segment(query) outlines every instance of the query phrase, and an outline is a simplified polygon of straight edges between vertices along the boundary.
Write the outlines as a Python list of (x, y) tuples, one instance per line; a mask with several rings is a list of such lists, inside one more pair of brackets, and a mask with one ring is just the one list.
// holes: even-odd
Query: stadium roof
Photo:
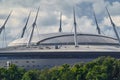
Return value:
[[(57, 33), (43, 34), (39, 35), (39, 37), (36, 37), (32, 39), (32, 44), (39, 45), (74, 45), (74, 34), (72, 33), (65, 33), (61, 32), (63, 33)], [(118, 40), (110, 37), (100, 35), (92, 34), (86, 34), (78, 33), (77, 36), (78, 44), (81, 45), (119, 45), (119, 44)], [(28, 41), (28, 39), (24, 38), (20, 38), (22, 39), (18, 39), (10, 43), (8, 46), (18, 46), (27, 45)]]

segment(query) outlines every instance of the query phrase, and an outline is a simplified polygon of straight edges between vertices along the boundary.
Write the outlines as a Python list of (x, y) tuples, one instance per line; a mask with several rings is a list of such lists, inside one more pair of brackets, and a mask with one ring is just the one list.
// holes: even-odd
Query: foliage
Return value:
[(40, 73), (38, 70), (30, 70), (28, 71), (23, 75), (22, 80), (39, 80), (39, 77), (38, 77)]
[(4, 68), (0, 68), (0, 80), (120, 80), (120, 60), (118, 59), (113, 58), (109, 57), (100, 57), (90, 62), (86, 63), (82, 63), (76, 64), (72, 66), (68, 65), (69, 64), (64, 64), (61, 66), (56, 67), (56, 66), (52, 68), (48, 69), (36, 70), (31, 70), (25, 71), (25, 70), (14, 65), (11, 65), (8, 69)]
[(0, 80), (21, 80), (22, 77), (25, 72), (25, 70), (21, 68), (19, 68), (15, 65), (14, 64), (10, 65), (11, 66), (7, 69), (3, 68), (0, 68)]

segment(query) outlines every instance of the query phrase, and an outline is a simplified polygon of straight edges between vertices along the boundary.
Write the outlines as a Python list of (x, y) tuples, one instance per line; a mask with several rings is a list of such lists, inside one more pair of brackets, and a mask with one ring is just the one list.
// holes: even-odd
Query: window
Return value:
[(29, 63), (29, 61), (26, 61), (26, 63)]

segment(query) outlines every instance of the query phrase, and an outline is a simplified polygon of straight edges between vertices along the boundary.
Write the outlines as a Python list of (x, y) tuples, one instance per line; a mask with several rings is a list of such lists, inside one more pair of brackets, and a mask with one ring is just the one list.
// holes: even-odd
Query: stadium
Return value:
[[(98, 34), (90, 34), (78, 33), (77, 31), (76, 24), (75, 11), (73, 8), (74, 20), (74, 32), (69, 33), (65, 32), (62, 32), (62, 26), (61, 28), (62, 21), (60, 17), (60, 24), (59, 31), (58, 33), (40, 34), (37, 38), (33, 38), (34, 30), (36, 25), (37, 15), (38, 17), (39, 7), (35, 18), (35, 19), (32, 26), (32, 30), (29, 39), (23, 37), (25, 32), (26, 27), (29, 19), (30, 13), (29, 15), (25, 26), (22, 33), (21, 38), (15, 40), (11, 42), (10, 42), (8, 46), (4, 48), (0, 48), (0, 67), (9, 67), (10, 64), (15, 64), (20, 67), (22, 67), (26, 69), (35, 69), (48, 68), (54, 66), (58, 66), (64, 64), (70, 64), (72, 65), (76, 63), (83, 62), (87, 62), (92, 60), (98, 57), (103, 56), (109, 56), (114, 57), (119, 59), (120, 57), (120, 39), (118, 33), (114, 24), (110, 16), (109, 11), (108, 14), (114, 31), (116, 35), (116, 38), (114, 38), (106, 36), (100, 34), (100, 29), (97, 23), (96, 16), (95, 19), (96, 23), (98, 32)], [(5, 23), (0, 29), (0, 34), (4, 28), (6, 23), (9, 18), (11, 13), (10, 13)], [(95, 17), (95, 14), (94, 15)]]

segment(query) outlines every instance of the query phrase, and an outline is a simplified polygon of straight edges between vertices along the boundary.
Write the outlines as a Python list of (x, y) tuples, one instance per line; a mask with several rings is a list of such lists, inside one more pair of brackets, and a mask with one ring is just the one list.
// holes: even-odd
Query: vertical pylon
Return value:
[(120, 44), (120, 38), (117, 31), (116, 26), (113, 21), (107, 8), (106, 6), (106, 8), (107, 12), (112, 26), (113, 26), (113, 29), (117, 38), (119, 42), (119, 46)]
[(8, 16), (4, 23), (0, 29), (0, 35), (3, 30), (4, 28), (5, 30), (5, 26), (12, 12), (13, 11), (11, 11)]
[(99, 26), (97, 20), (94, 9), (93, 12), (93, 13), (96, 25), (97, 28), (96, 28), (98, 32), (98, 34), (101, 34), (101, 31)]
[(75, 12), (75, 8), (73, 6), (73, 11), (74, 23), (74, 39), (75, 47), (78, 47), (77, 34), (77, 28), (76, 19)]
[(35, 19), (32, 25), (32, 30), (28, 43), (28, 48), (30, 46), (33, 35), (35, 26), (36, 26), (36, 23), (39, 11), (39, 8), (38, 8)]
[(22, 31), (21, 38), (23, 38), (25, 33), (25, 31), (27, 27), (28, 22), (31, 14), (31, 10), (30, 12), (27, 19), (26, 23)]
[(59, 32), (62, 32), (62, 11), (60, 14), (60, 23)]

